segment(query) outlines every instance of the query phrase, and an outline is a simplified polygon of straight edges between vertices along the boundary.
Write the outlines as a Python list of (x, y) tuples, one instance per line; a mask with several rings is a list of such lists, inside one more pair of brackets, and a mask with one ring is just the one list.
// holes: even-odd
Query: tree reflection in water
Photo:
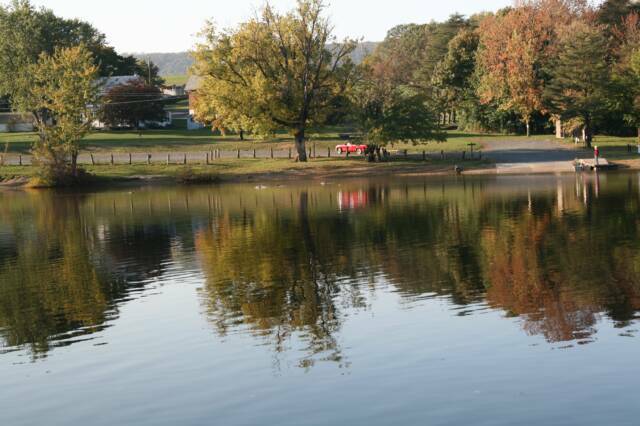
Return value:
[(154, 189), (132, 194), (119, 192), (78, 195), (46, 193), (3, 195), (0, 213), (0, 333), (8, 350), (29, 347), (36, 357), (45, 355), (52, 347), (81, 340), (111, 324), (120, 307), (151, 280), (169, 279), (172, 264), (203, 273), (206, 280), (200, 296), (214, 329), (222, 336), (247, 330), (280, 353), (303, 344), (302, 367), (309, 367), (321, 359), (348, 365), (342, 340), (343, 326), (353, 312), (372, 309), (370, 302), (377, 291), (397, 293), (406, 308), (421, 306), (411, 302), (429, 297), (445, 298), (458, 315), (472, 315), (477, 305), (505, 311), (507, 317), (517, 317), (528, 334), (544, 336), (548, 342), (591, 342), (602, 319), (612, 320), (621, 329), (633, 323), (640, 308), (640, 247), (638, 183), (634, 175), (613, 175), (601, 182), (591, 175), (579, 175), (573, 178), (476, 179), (451, 181), (359, 182), (337, 186), (304, 185), (260, 191), (248, 186)]

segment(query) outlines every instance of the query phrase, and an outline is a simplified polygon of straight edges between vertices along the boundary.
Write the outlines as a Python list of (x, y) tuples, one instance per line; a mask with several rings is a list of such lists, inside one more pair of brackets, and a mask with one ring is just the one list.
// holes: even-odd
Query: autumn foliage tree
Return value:
[(30, 112), (34, 118), (39, 138), (33, 148), (36, 159), (42, 167), (43, 175), (48, 184), (62, 184), (67, 182), (69, 178), (78, 178), (77, 160), (82, 139), (91, 130), (92, 108), (98, 98), (98, 88), (96, 82), (98, 67), (94, 65), (91, 53), (83, 46), (78, 47), (57, 49), (52, 55), (41, 54), (38, 62), (29, 66), (27, 72), (30, 84), (14, 94), (13, 101), (21, 110)]
[(478, 57), (478, 65), (480, 69), (480, 81), (478, 92), (481, 102), (485, 103), (496, 102), (500, 109), (515, 111), (521, 116), (529, 136), (531, 119), (535, 112), (547, 112), (543, 99), (544, 88), (547, 81), (545, 70), (550, 59), (556, 55), (558, 30), (587, 12), (586, 3), (580, 1), (548, 0), (538, 1), (523, 1), (504, 13), (490, 16), (482, 21), (479, 28), (480, 46)]

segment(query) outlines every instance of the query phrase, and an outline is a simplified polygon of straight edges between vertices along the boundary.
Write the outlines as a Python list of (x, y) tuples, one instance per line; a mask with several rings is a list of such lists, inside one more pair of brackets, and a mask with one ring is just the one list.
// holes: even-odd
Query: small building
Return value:
[(17, 132), (29, 132), (34, 131), (35, 127), (33, 118), (30, 114), (14, 113), (0, 113), (0, 133)]
[(170, 85), (168, 86), (162, 86), (161, 89), (162, 93), (167, 96), (174, 97), (178, 97), (185, 96), (186, 92), (185, 89), (185, 85)]

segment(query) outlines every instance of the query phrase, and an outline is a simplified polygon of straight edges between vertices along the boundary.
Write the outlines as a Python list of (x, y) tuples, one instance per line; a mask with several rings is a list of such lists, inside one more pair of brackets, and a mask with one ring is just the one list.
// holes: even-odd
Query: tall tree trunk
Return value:
[(307, 162), (307, 156), (305, 142), (305, 128), (300, 128), (302, 129), (297, 130), (295, 134), (295, 145), (297, 153), (297, 161), (303, 162)]
[(593, 135), (593, 131), (590, 118), (586, 118), (583, 130), (583, 135), (584, 143), (585, 147), (590, 149), (592, 146)]
[(530, 121), (528, 118), (525, 120), (526, 128), (526, 136), (529, 137), (530, 137)]
[(243, 141), (244, 141), (244, 130), (242, 129), (240, 129), (239, 136), (240, 136), (240, 140)]

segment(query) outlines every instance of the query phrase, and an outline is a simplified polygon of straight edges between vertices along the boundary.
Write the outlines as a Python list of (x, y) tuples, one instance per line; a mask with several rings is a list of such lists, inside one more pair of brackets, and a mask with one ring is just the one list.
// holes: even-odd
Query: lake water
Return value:
[(0, 425), (284, 425), (637, 424), (640, 368), (640, 175), (619, 173), (606, 175), (452, 178), (298, 183), (265, 187), (245, 185), (119, 189), (92, 193), (0, 192)]

